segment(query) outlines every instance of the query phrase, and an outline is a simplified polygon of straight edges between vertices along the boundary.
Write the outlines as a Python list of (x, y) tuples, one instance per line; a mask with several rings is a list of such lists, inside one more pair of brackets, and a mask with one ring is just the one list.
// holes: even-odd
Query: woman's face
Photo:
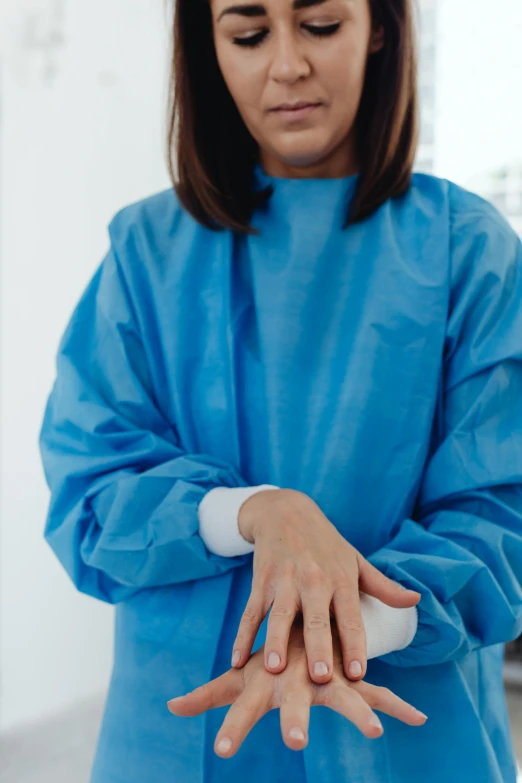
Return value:
[[(291, 177), (338, 177), (350, 175), (358, 171), (355, 149), (353, 128), (363, 89), (367, 56), (383, 47), (383, 28), (372, 30), (369, 0), (216, 0), (210, 0), (216, 53), (223, 78), (249, 131), (260, 147), (260, 160), (266, 172), (274, 176)], [(293, 104), (303, 102), (316, 106), (293, 112), (276, 109), (282, 104)]]

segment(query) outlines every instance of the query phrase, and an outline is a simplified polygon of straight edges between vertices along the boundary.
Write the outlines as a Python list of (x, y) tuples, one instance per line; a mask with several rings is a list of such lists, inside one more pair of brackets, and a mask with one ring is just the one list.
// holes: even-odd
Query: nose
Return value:
[(291, 83), (310, 73), (310, 66), (293, 34), (280, 34), (276, 39), (274, 45), (274, 53), (270, 68), (270, 77), (279, 82), (287, 82)]

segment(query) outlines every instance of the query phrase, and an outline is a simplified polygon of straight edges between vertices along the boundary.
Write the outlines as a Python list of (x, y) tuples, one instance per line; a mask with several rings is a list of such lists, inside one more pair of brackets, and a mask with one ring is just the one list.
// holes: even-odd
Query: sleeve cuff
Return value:
[(399, 608), (391, 607), (373, 596), (360, 592), (360, 608), (366, 635), (367, 655), (368, 659), (381, 656), (408, 646), (413, 640), (417, 631), (418, 619), (417, 607)]
[(258, 492), (269, 489), (281, 489), (277, 486), (265, 484), (249, 487), (216, 487), (206, 493), (198, 506), (199, 533), (207, 548), (214, 554), (227, 557), (242, 555), (254, 551), (255, 546), (242, 537), (238, 527), (238, 520), (240, 508), (249, 497)]

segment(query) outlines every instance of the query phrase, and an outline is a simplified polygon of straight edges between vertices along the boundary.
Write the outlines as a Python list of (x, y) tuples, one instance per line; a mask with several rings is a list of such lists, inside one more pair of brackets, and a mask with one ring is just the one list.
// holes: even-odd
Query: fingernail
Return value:
[(355, 660), (350, 663), (349, 668), (349, 672), (352, 677), (357, 677), (361, 675), (362, 671), (362, 667), (359, 661)]
[(304, 740), (305, 736), (303, 732), (300, 728), (295, 727), (290, 729), (289, 733), (289, 737), (299, 740)]
[(184, 696), (178, 696), (180, 697), (176, 697), (168, 701), (167, 704), (172, 704), (180, 701), (183, 697)]
[(320, 676), (328, 674), (328, 668), (326, 663), (322, 661), (320, 661), (315, 663), (314, 668), (314, 674)]
[(383, 727), (381, 722), (376, 714), (373, 714), (370, 718), (368, 722), (370, 725), (375, 726), (383, 731)]
[(227, 752), (231, 747), (232, 746), (232, 742), (230, 738), (226, 737), (223, 737), (219, 742), (217, 746), (217, 750), (221, 752)]
[(239, 650), (236, 650), (233, 655), (232, 658), (232, 666), (234, 666), (239, 662), (241, 655), (241, 654)]
[(268, 661), (268, 665), (270, 668), (274, 668), (279, 666), (280, 664), (280, 657), (277, 653), (273, 652), (269, 655)]
[(428, 718), (429, 717), (422, 712), (421, 711), (414, 708), (415, 712), (422, 717), (427, 720)]

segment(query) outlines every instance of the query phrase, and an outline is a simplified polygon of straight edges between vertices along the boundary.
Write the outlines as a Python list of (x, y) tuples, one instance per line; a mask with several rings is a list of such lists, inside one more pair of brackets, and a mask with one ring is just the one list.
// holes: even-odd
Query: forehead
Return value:
[(313, 7), (350, 6), (356, 5), (361, 0), (254, 0), (247, 2), (240, 0), (210, 0), (212, 9), (218, 19), (229, 16), (236, 17), (256, 17), (265, 16), (276, 11), (280, 11), (291, 12)]

